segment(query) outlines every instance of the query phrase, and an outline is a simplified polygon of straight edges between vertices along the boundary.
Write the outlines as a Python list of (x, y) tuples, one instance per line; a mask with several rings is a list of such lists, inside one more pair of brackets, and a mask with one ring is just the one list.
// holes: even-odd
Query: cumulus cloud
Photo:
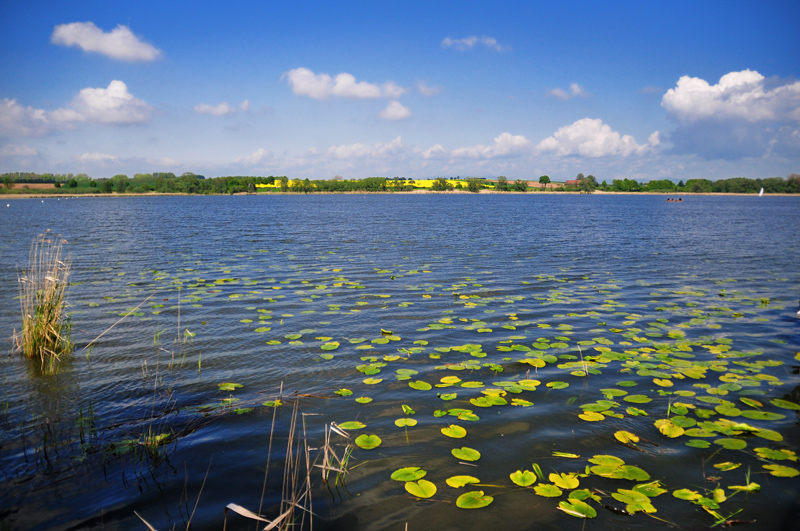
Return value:
[(105, 88), (84, 88), (73, 99), (69, 106), (51, 111), (22, 106), (14, 99), (3, 98), (0, 102), (0, 136), (16, 136), (21, 137), (42, 136), (73, 127), (76, 122), (89, 122), (118, 125), (148, 122), (153, 109), (143, 101), (132, 96), (122, 81), (114, 80)]
[(118, 162), (120, 157), (113, 155), (97, 152), (92, 152), (90, 153), (85, 153), (79, 156), (78, 160), (82, 162), (97, 163), (103, 164), (109, 162)]
[(451, 153), (452, 156), (458, 158), (491, 158), (518, 155), (530, 152), (531, 148), (531, 142), (521, 135), (512, 135), (507, 132), (505, 132), (494, 139), (493, 144), (489, 146), (481, 145), (454, 149)]
[(588, 93), (577, 83), (571, 83), (569, 93), (563, 89), (559, 88), (555, 88), (548, 91), (547, 94), (562, 100), (566, 100), (575, 97), (587, 97)]
[(453, 48), (459, 51), (468, 51), (472, 49), (477, 45), (481, 45), (493, 51), (502, 52), (510, 50), (510, 47), (500, 45), (495, 38), (483, 36), (484, 37), (478, 37), (473, 35), (462, 39), (455, 39), (448, 37), (443, 40), (441, 44), (441, 48)]
[(43, 110), (30, 107), (25, 107), (19, 104), (16, 99), (12, 99), (4, 98), (0, 103), (0, 136), (18, 136), (22, 137), (39, 136), (43, 136), (49, 133), (54, 129), (54, 125), (48, 116), (47, 112)]
[(391, 154), (395, 154), (404, 150), (403, 139), (399, 136), (389, 143), (379, 143), (372, 145), (359, 143), (330, 147), (326, 153), (329, 157), (336, 159), (358, 159), (383, 157)]
[(399, 86), (393, 81), (388, 81), (382, 85), (382, 90), (384, 96), (390, 99), (396, 99), (407, 92), (407, 89)]
[(791, 156), (800, 153), (800, 145), (794, 140), (800, 132), (800, 82), (782, 82), (767, 79), (756, 71), (744, 70), (729, 73), (721, 77), (718, 83), (713, 85), (700, 78), (683, 76), (678, 81), (676, 87), (668, 90), (662, 98), (661, 106), (667, 111), (667, 118), (679, 125), (669, 138), (673, 144), (673, 150), (679, 153), (695, 153), (706, 158), (724, 158), (733, 159), (749, 156), (762, 156), (774, 153)]
[(324, 100), (331, 96), (361, 99), (362, 98), (379, 98), (382, 94), (381, 89), (376, 85), (365, 82), (357, 82), (353, 75), (346, 73), (342, 73), (333, 78), (329, 75), (324, 73), (316, 74), (310, 70), (302, 67), (287, 72), (281, 77), (287, 79), (293, 91), (297, 95), (309, 96), (315, 99)]
[(386, 108), (379, 113), (379, 118), (389, 120), (401, 120), (409, 118), (412, 113), (408, 108), (396, 101), (392, 101)]
[(226, 102), (222, 102), (216, 106), (212, 106), (208, 104), (200, 104), (194, 107), (194, 111), (199, 114), (207, 114), (215, 116), (223, 116), (235, 112), (235, 109)]
[(146, 103), (130, 94), (125, 83), (114, 79), (107, 88), (88, 88), (82, 89), (72, 102), (72, 109), (65, 112), (69, 120), (87, 120), (99, 123), (110, 124), (126, 124), (141, 123), (149, 121), (152, 110)]
[(551, 136), (541, 141), (537, 146), (537, 150), (543, 152), (553, 152), (558, 156), (580, 155), (593, 158), (614, 155), (626, 157), (634, 153), (642, 153), (655, 146), (660, 142), (658, 133), (651, 134), (648, 145), (638, 145), (631, 135), (621, 135), (599, 119), (584, 118), (568, 126), (561, 127)]
[(424, 96), (433, 96), (438, 94), (442, 91), (441, 87), (437, 86), (430, 86), (423, 82), (418, 80), (417, 85), (418, 92)]
[(10, 145), (3, 146), (0, 150), (0, 155), (5, 156), (24, 157), (35, 156), (38, 154), (37, 150), (26, 145), (21, 145), (21, 146), (9, 144)]
[(236, 162), (247, 166), (251, 166), (272, 158), (272, 153), (260, 148), (248, 156), (237, 158)]
[(128, 26), (119, 25), (113, 30), (107, 33), (101, 30), (93, 22), (75, 22), (75, 23), (56, 25), (50, 39), (53, 44), (67, 46), (77, 46), (87, 52), (98, 53), (105, 55), (113, 59), (132, 62), (143, 61), (152, 61), (158, 58), (162, 52), (133, 34)]

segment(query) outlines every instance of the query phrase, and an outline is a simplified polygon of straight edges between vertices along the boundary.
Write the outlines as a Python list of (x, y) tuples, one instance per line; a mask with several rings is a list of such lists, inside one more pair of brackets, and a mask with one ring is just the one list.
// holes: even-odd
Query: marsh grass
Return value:
[(18, 278), (19, 282), (22, 319), (22, 331), (13, 335), (16, 346), (27, 358), (40, 360), (42, 368), (52, 372), (57, 362), (72, 351), (73, 345), (70, 338), (71, 328), (70, 316), (66, 312), (67, 305), (66, 300), (70, 263), (68, 259), (62, 259), (62, 245), (67, 241), (50, 235), (49, 231), (35, 238), (30, 249), (28, 266)]

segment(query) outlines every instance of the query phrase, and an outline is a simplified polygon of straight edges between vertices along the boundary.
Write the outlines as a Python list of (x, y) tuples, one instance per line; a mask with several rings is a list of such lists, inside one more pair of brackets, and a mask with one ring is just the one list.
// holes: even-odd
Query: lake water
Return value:
[[(362, 422), (349, 436), (378, 435), (382, 444), (372, 449), (354, 448), (344, 484), (322, 483), (319, 468), (313, 471), (314, 529), (585, 529), (650, 529), (655, 526), (711, 527), (719, 517), (756, 522), (741, 529), (796, 529), (800, 506), (798, 443), (800, 320), (796, 316), (800, 294), (800, 197), (687, 197), (683, 203), (667, 203), (662, 196), (502, 195), (422, 195), (268, 196), (47, 199), (14, 200), (0, 210), (0, 336), (8, 339), (19, 326), (18, 272), (25, 267), (31, 241), (46, 229), (65, 238), (72, 265), (70, 301), (76, 352), (51, 376), (7, 348), (0, 364), (0, 518), (4, 529), (144, 529), (135, 511), (158, 529), (184, 529), (191, 514), (193, 529), (222, 529), (225, 505), (232, 502), (274, 519), (279, 511), (285, 449), (295, 402), (310, 446), (321, 447), (327, 423)], [(437, 490), (430, 499), (415, 499), (391, 473), (405, 467), (420, 467)], [(562, 511), (571, 492), (580, 491), (597, 516), (585, 522)], [(653, 513), (622, 514), (639, 484)], [(227, 529), (254, 529), (254, 522), (229, 512)], [(478, 490), (474, 498), (488, 506), (464, 510), (458, 497)], [(445, 480), (466, 474), (480, 482), (454, 489)], [(167, 435), (149, 454), (142, 443), (148, 435)], [(347, 440), (334, 433), (331, 443), (341, 455)], [(478, 461), (456, 451), (464, 447), (480, 452)], [(263, 405), (276, 399), (282, 385), (283, 406)], [(397, 427), (395, 420), (417, 420), (415, 426)]]

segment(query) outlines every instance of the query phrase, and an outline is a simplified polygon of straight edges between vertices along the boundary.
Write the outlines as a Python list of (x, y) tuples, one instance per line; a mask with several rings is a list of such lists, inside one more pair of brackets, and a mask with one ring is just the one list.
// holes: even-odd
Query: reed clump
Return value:
[(42, 367), (52, 370), (61, 357), (69, 354), (72, 350), (70, 317), (66, 312), (66, 297), (70, 267), (69, 259), (62, 259), (62, 246), (66, 241), (47, 232), (34, 239), (30, 249), (28, 266), (18, 278), (19, 282), (22, 319), (22, 331), (15, 335), (16, 346), (27, 358), (40, 360)]

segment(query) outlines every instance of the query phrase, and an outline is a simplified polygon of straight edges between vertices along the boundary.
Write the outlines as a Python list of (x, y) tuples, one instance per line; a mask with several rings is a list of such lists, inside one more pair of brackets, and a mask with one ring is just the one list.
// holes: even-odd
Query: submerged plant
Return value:
[(16, 346), (26, 357), (40, 360), (43, 368), (46, 363), (51, 371), (61, 356), (69, 354), (73, 347), (70, 337), (71, 328), (70, 317), (65, 313), (66, 305), (65, 299), (70, 269), (70, 261), (60, 258), (64, 239), (50, 237), (45, 233), (38, 236), (31, 245), (28, 266), (19, 278), (22, 319), (22, 331), (15, 335)]

